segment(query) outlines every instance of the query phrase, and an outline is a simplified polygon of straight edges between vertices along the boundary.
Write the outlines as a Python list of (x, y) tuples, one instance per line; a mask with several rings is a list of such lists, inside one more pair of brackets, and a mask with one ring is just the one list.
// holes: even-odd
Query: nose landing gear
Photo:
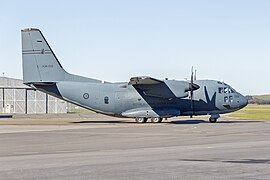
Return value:
[(215, 118), (211, 118), (210, 116), (209, 121), (211, 123), (216, 123), (217, 121), (217, 119)]
[(209, 117), (209, 122), (212, 123), (216, 123), (218, 118), (221, 116), (218, 114), (211, 114), (210, 119)]

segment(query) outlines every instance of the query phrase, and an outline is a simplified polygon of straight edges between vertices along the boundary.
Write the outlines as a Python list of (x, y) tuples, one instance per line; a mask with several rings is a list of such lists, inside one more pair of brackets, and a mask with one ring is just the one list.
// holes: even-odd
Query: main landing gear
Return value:
[[(146, 123), (148, 119), (148, 118), (144, 117), (138, 117), (135, 119), (137, 123)], [(150, 120), (152, 123), (161, 123), (163, 119), (159, 117), (152, 117), (154, 118), (149, 118)]]
[(154, 123), (161, 123), (162, 122), (162, 118), (156, 117), (152, 118), (151, 117), (151, 122)]
[(143, 117), (138, 117), (135, 119), (137, 123), (146, 123), (147, 122), (147, 118)]

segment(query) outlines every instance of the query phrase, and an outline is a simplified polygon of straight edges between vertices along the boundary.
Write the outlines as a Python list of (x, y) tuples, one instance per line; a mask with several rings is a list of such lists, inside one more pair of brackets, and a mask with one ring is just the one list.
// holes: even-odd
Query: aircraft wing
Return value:
[(173, 81), (175, 80), (165, 81), (160, 80), (150, 77), (132, 77), (130, 80), (129, 85), (132, 85), (137, 91), (140, 95), (144, 97), (147, 96), (170, 99), (173, 98), (183, 98), (188, 96), (189, 84), (188, 82), (182, 81)]
[(132, 77), (129, 82), (129, 85), (150, 85), (162, 83), (163, 81), (156, 79), (155, 79), (151, 77), (146, 76), (142, 76), (140, 77)]

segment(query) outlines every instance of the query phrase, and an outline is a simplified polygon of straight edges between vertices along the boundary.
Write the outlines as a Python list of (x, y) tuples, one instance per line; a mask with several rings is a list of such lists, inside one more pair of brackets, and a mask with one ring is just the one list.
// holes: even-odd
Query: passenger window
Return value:
[(105, 96), (107, 97), (104, 97), (104, 102), (105, 104), (109, 104), (109, 97)]
[(229, 102), (233, 102), (233, 97), (231, 96), (229, 96)]
[(227, 103), (229, 102), (229, 99), (226, 95), (224, 98), (224, 102)]
[(219, 87), (218, 90), (219, 93), (223, 93), (223, 88), (221, 87)]

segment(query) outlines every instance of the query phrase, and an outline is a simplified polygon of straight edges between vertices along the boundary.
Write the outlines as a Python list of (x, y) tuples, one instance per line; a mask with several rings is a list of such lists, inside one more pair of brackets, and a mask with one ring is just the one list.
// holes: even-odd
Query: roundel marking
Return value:
[(88, 99), (89, 98), (89, 94), (88, 93), (84, 93), (83, 96), (84, 99)]

